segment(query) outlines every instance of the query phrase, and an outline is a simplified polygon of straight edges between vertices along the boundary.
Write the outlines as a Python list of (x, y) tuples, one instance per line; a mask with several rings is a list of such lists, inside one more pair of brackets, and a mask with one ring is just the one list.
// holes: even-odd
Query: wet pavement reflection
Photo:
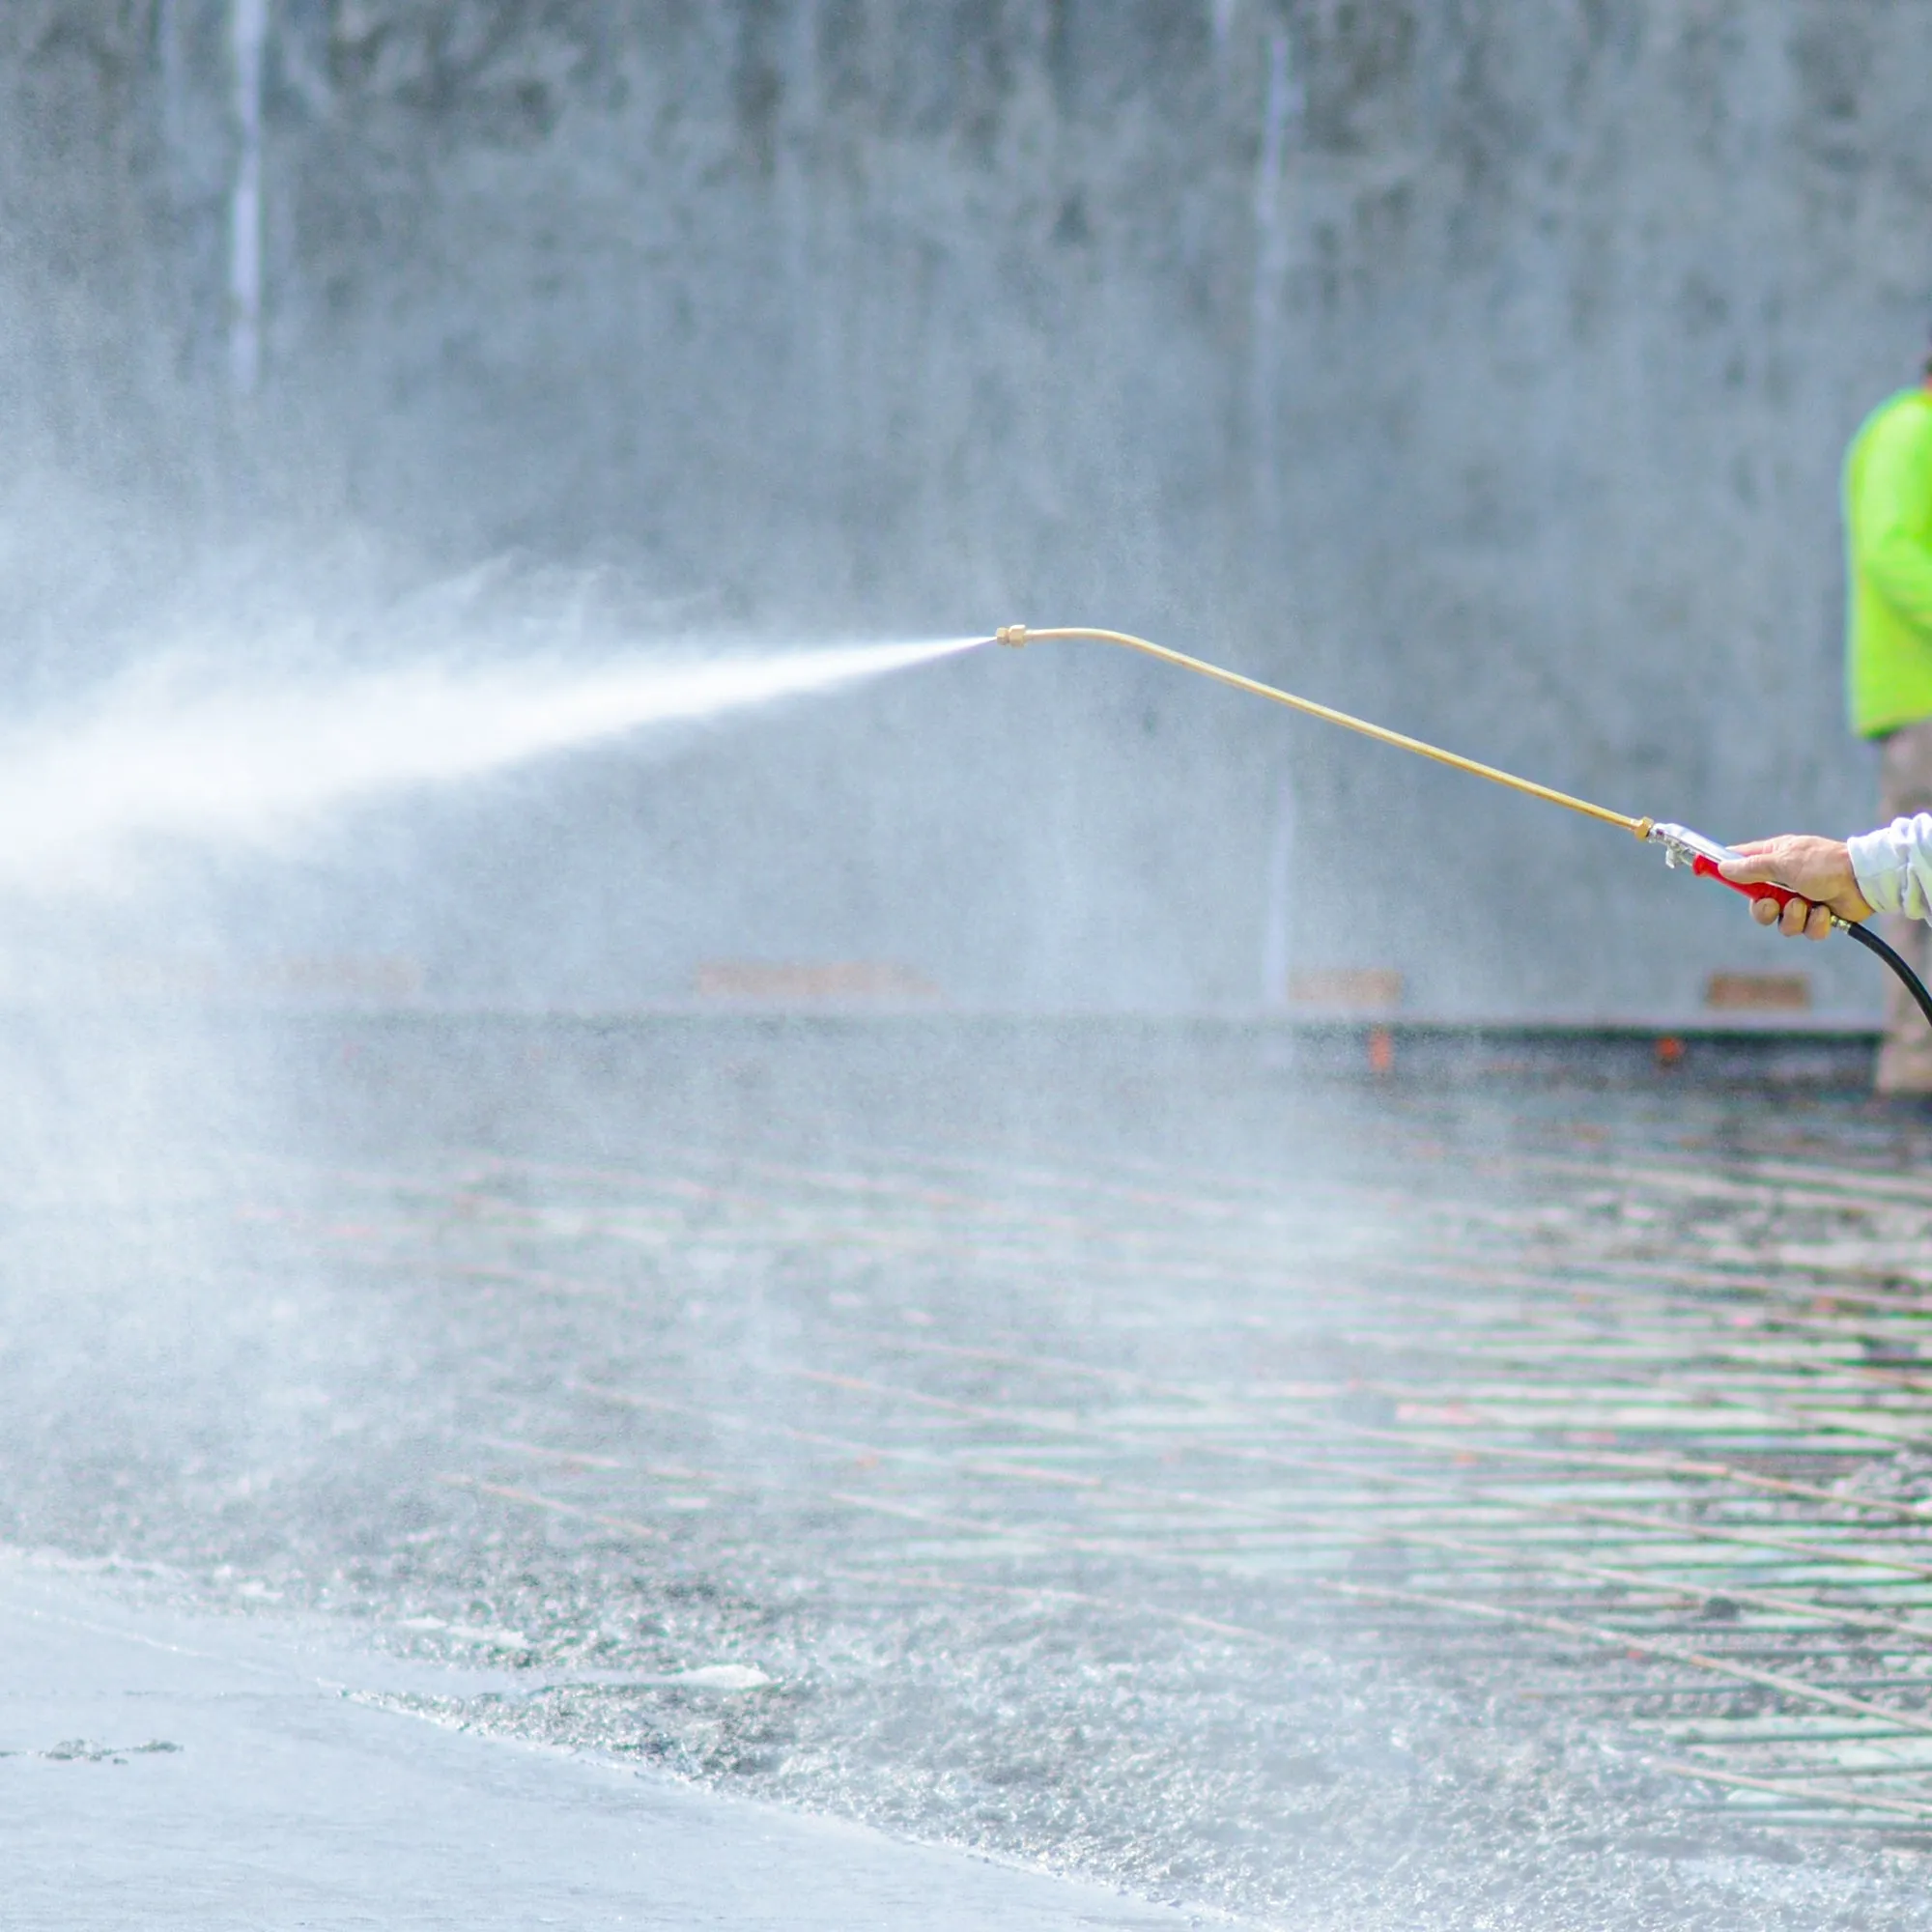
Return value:
[(1932, 1815), (1932, 1120), (1858, 1098), (1845, 1058), (1699, 1072), (1575, 1052), (1528, 1065), (1486, 1049), (1373, 1077), (1258, 1028), (905, 1022), (420, 1020), (267, 1027), (225, 1046), (226, 1110), (180, 1110), (162, 1159), (33, 1142), (14, 1166), (0, 1359), (6, 1540), (93, 1562), (135, 1598), (327, 1607), (391, 1647), (513, 1665), (523, 1689), (450, 1702), (440, 1715), (1115, 1883), (1150, 1897), (1304, 1926), (1916, 1924)]

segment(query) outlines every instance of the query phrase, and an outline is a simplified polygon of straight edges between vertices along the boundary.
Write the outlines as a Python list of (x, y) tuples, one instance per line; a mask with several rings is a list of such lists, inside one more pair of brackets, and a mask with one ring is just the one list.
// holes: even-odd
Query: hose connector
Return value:
[(1013, 647), (1022, 647), (1027, 643), (1028, 633), (1026, 625), (1004, 625), (997, 628), (995, 635), (997, 642), (1002, 645)]

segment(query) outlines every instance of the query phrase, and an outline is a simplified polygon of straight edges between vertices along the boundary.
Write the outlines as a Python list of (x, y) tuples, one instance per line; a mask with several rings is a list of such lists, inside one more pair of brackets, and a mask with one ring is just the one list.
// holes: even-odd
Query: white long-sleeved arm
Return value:
[(1847, 845), (1860, 892), (1878, 913), (1900, 913), (1915, 919), (1932, 921), (1932, 812), (1896, 818), (1889, 825), (1848, 839)]

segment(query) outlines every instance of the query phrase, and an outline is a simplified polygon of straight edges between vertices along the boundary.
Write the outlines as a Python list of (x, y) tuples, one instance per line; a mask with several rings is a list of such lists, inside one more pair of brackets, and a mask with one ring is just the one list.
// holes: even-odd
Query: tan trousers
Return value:
[[(1876, 1090), (1883, 1094), (1932, 1094), (1932, 1029), (1896, 977), (1888, 974), (1885, 1033), (1877, 1063)], [(1880, 784), (1882, 821), (1888, 824), (1894, 818), (1932, 810), (1932, 719), (1903, 727), (1888, 736), (1882, 744)], [(1921, 922), (1892, 916), (1882, 923), (1882, 934), (1921, 978), (1932, 981), (1932, 927)]]

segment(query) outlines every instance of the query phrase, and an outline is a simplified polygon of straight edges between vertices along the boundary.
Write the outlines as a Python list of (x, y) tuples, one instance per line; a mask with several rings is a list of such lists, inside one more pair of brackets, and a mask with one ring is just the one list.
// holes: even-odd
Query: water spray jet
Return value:
[[(1739, 856), (1733, 849), (1677, 823), (1627, 814), (1525, 779), (1126, 633), (1089, 627), (1032, 629), (1024, 625), (1003, 625), (993, 635), (997, 644), (1018, 648), (1033, 642), (1086, 639), (1122, 647), (1539, 800), (1631, 832), (1638, 839), (1661, 847), (1669, 867), (1688, 867), (1695, 876), (1710, 878), (1754, 900), (1771, 899), (1782, 907), (1800, 895), (1772, 883), (1742, 883), (1722, 876), (1720, 863)], [(1932, 994), (1903, 958), (1865, 925), (1832, 915), (1832, 924), (1884, 961), (1905, 985), (1928, 1022), (1932, 1024)]]
[(450, 652), (332, 674), (224, 674), (219, 667), (167, 656), (137, 666), (62, 713), (12, 723), (0, 733), (0, 893), (119, 893), (145, 874), (147, 859), (161, 845), (270, 852), (327, 817), (391, 796), (485, 779), (522, 765), (657, 728), (707, 726), (728, 716), (857, 686), (993, 641), (976, 638), (753, 653), (701, 648), (624, 653), (588, 663), (554, 654), (471, 662)]

